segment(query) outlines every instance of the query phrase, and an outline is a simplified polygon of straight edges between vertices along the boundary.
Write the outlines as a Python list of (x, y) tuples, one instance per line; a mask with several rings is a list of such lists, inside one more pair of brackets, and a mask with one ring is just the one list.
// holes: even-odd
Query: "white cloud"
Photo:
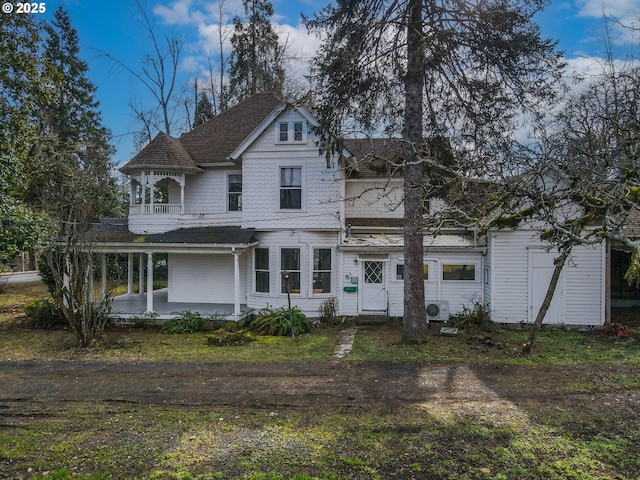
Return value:
[(162, 19), (165, 24), (170, 25), (189, 25), (192, 21), (189, 12), (193, 0), (176, 0), (169, 6), (161, 5), (159, 4), (153, 7), (153, 13)]
[(638, 41), (638, 34), (637, 30), (640, 26), (640, 5), (637, 0), (578, 0), (578, 16), (585, 18), (602, 19), (607, 18), (616, 20), (610, 24), (610, 36), (613, 43), (619, 45), (633, 43)]

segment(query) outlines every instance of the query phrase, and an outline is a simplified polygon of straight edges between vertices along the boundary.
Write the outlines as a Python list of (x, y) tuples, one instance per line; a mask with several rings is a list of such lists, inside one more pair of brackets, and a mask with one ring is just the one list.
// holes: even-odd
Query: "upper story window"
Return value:
[(280, 167), (280, 209), (302, 209), (302, 167)]
[(306, 126), (305, 122), (299, 121), (293, 122), (280, 122), (278, 125), (277, 137), (279, 143), (304, 143), (306, 140)]
[(227, 187), (228, 193), (228, 211), (242, 211), (242, 174), (237, 174), (229, 174), (228, 177)]

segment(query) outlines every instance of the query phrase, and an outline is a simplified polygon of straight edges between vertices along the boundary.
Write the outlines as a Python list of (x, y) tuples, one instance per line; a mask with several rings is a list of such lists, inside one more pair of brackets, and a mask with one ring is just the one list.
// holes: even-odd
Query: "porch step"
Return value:
[(377, 325), (389, 323), (390, 319), (389, 315), (385, 314), (360, 314), (358, 317), (357, 323), (361, 325)]

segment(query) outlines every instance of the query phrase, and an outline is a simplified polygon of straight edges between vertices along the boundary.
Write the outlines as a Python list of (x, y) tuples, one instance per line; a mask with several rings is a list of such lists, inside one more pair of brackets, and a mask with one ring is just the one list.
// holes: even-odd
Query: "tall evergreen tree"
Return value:
[(35, 140), (37, 130), (34, 114), (39, 97), (46, 94), (46, 85), (43, 81), (36, 53), (40, 46), (39, 26), (34, 15), (1, 15), (0, 20), (0, 262), (8, 261), (20, 251), (32, 249), (41, 235), (42, 231), (38, 217), (30, 207), (22, 201), (24, 192), (25, 172), (24, 164), (29, 151)]
[(381, 127), (375, 122), (382, 117), (390, 134), (402, 137), (404, 147), (402, 167), (404, 175), (404, 250), (405, 266), (403, 338), (408, 341), (419, 341), (424, 337), (426, 326), (423, 268), (424, 200), (430, 197), (447, 197), (451, 175), (489, 174), (489, 169), (496, 168), (500, 152), (511, 150), (513, 138), (504, 132), (513, 131), (515, 120), (520, 112), (530, 113), (553, 94), (553, 82), (560, 76), (561, 58), (553, 42), (543, 39), (532, 17), (544, 6), (545, 0), (488, 0), (484, 2), (439, 0), (342, 0), (326, 7), (313, 19), (306, 21), (309, 28), (321, 31), (325, 39), (317, 63), (320, 120), (332, 132), (340, 132), (342, 122), (356, 120), (366, 128)]
[(193, 126), (194, 128), (202, 124), (214, 116), (213, 107), (211, 103), (207, 94), (203, 92), (200, 97), (197, 103), (194, 118)]
[(283, 48), (278, 41), (278, 37), (271, 24), (270, 19), (274, 13), (272, 3), (268, 0), (243, 0), (245, 18), (238, 16), (234, 17), (234, 25), (235, 31), (231, 39), (233, 49), (230, 60), (230, 95), (236, 102), (254, 94), (264, 92), (269, 92), (281, 95), (285, 78), (285, 71), (283, 65)]
[(39, 140), (31, 158), (27, 201), (59, 219), (77, 221), (96, 221), (101, 217), (120, 213), (114, 180), (111, 175), (113, 148), (110, 143), (111, 134), (103, 125), (98, 103), (95, 97), (96, 87), (88, 80), (88, 65), (79, 58), (78, 36), (65, 10), (59, 6), (50, 24), (45, 25), (43, 60), (52, 95), (39, 103)]

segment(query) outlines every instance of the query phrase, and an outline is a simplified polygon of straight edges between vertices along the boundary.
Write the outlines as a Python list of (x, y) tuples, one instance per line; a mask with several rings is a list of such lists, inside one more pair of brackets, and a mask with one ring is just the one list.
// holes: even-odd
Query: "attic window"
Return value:
[(295, 122), (282, 122), (278, 123), (278, 128), (277, 135), (278, 143), (302, 143), (306, 142), (306, 132), (305, 123), (301, 121), (297, 121)]

